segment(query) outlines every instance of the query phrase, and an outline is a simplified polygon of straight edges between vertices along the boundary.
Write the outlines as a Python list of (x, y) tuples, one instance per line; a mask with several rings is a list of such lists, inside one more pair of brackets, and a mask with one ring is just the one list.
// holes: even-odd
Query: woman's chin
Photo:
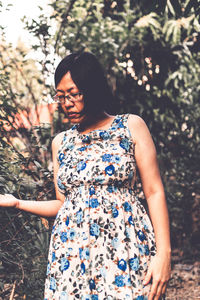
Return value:
[(69, 121), (69, 122), (74, 124), (79, 123), (81, 123), (84, 118), (85, 117), (81, 115), (76, 113), (77, 114), (67, 114), (66, 118), (67, 117)]

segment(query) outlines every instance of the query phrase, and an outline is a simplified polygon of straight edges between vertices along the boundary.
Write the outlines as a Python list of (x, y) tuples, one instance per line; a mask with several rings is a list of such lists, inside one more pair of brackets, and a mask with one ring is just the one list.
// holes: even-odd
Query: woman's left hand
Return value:
[(148, 299), (149, 300), (158, 300), (161, 296), (165, 294), (166, 289), (168, 280), (170, 279), (171, 266), (170, 261), (170, 255), (168, 254), (159, 254), (157, 253), (155, 257), (154, 256), (150, 264), (146, 275), (143, 284), (147, 285), (150, 281), (152, 277), (152, 283), (150, 293)]

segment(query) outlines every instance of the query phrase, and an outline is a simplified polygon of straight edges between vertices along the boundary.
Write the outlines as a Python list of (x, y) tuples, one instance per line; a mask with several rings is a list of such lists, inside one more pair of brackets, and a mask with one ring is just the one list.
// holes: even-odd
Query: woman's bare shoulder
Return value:
[(146, 124), (144, 120), (139, 116), (134, 114), (129, 114), (128, 122), (130, 126), (134, 126), (135, 128), (135, 126), (140, 127), (146, 126)]
[(150, 133), (149, 130), (144, 120), (139, 116), (134, 114), (130, 114), (128, 119), (128, 123), (129, 129), (131, 133), (132, 137), (135, 142), (139, 140), (141, 140), (148, 135), (149, 137)]

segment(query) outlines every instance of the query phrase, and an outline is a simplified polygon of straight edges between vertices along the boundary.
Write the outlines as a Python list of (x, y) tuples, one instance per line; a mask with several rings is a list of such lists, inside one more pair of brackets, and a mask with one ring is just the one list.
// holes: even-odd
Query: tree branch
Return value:
[(77, 0), (71, 0), (69, 5), (66, 10), (66, 11), (62, 17), (62, 21), (58, 30), (58, 31), (55, 44), (54, 49), (55, 47), (55, 51), (57, 54), (58, 50), (58, 44), (60, 36), (63, 34), (64, 26), (65, 25), (66, 25), (68, 21), (67, 18), (67, 17), (69, 13), (72, 9), (74, 4), (76, 1)]

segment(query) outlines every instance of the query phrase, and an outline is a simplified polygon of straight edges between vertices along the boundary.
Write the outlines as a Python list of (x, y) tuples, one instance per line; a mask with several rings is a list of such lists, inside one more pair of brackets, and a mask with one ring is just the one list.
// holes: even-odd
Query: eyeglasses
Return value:
[(82, 98), (80, 96), (83, 94), (79, 92), (76, 93), (72, 93), (67, 95), (57, 95), (53, 96), (53, 98), (54, 102), (63, 104), (64, 102), (65, 104), (65, 99), (67, 99), (71, 101), (72, 102), (78, 102), (82, 100)]

